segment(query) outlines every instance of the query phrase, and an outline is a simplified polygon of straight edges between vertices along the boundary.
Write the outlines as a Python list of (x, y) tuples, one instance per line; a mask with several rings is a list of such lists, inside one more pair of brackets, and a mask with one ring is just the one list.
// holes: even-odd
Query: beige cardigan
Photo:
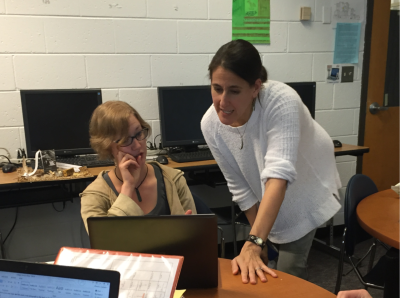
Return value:
[[(124, 216), (139, 216), (144, 214), (140, 207), (128, 196), (121, 194), (117, 197), (113, 190), (109, 187), (103, 176), (104, 171), (101, 171), (95, 181), (94, 181), (80, 194), (81, 200), (81, 215), (87, 231), (87, 218), (91, 217)], [(156, 162), (148, 162), (151, 164), (156, 164), (161, 168), (164, 179), (166, 194), (169, 205), (171, 211), (171, 215), (182, 215), (188, 210), (192, 210), (192, 214), (196, 214), (196, 207), (191, 193), (186, 183), (183, 172), (160, 164)]]

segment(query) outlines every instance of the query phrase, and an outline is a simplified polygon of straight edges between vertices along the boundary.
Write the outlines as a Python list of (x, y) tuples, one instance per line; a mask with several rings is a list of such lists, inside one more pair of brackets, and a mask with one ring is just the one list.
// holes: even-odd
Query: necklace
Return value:
[[(138, 199), (139, 202), (142, 202), (142, 200), (139, 190), (138, 190), (139, 188), (142, 184), (146, 178), (148, 173), (148, 167), (146, 164), (146, 169), (147, 169), (146, 173), (143, 179), (140, 184), (136, 187), (135, 188), (135, 189)], [(123, 180), (119, 178), (116, 172), (116, 168), (114, 168), (115, 175), (117, 179), (123, 183)]]
[(242, 150), (244, 146), (243, 137), (244, 137), (247, 126), (247, 125), (249, 121), (247, 121), (246, 124), (243, 135), (241, 134), (239, 128), (237, 128), (239, 134), (241, 139), (241, 145), (240, 150)]
[[(244, 137), (248, 122), (250, 121), (250, 117), (247, 122), (246, 123), (246, 127), (245, 125), (243, 136), (240, 132), (239, 128), (237, 127), (236, 127), (240, 136), (241, 140), (241, 145), (240, 150), (242, 150), (244, 146), (243, 137)], [(253, 99), (252, 106), (252, 110), (250, 116), (251, 116), (252, 113), (255, 109), (255, 100), (257, 99)]]

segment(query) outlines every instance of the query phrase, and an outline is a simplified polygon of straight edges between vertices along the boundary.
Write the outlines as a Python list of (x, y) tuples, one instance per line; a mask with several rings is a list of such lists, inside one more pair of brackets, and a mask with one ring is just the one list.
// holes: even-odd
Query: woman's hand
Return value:
[(192, 209), (191, 211), (190, 209), (186, 211), (185, 214), (186, 215), (192, 215)]
[(138, 181), (140, 176), (141, 171), (141, 167), (142, 161), (140, 155), (137, 160), (131, 155), (119, 151), (117, 156), (118, 158), (118, 167), (122, 177), (123, 182), (123, 186), (131, 187), (133, 191), (133, 189)]
[(240, 254), (231, 262), (232, 268), (232, 273), (236, 275), (241, 271), (242, 281), (244, 283), (248, 283), (250, 278), (250, 284), (257, 284), (257, 275), (263, 283), (267, 281), (265, 274), (266, 273), (270, 274), (273, 277), (277, 277), (277, 274), (267, 267), (267, 266), (260, 257), (262, 249), (258, 246), (250, 242), (246, 242), (243, 247)]
[(362, 289), (360, 290), (342, 291), (338, 293), (337, 298), (372, 298), (366, 290)]

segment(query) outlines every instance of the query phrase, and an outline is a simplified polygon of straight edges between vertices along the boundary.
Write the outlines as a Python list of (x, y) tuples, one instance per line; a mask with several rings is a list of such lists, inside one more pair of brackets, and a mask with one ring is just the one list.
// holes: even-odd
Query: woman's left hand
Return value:
[(250, 284), (257, 284), (257, 275), (263, 283), (267, 281), (265, 274), (266, 272), (273, 277), (277, 277), (277, 274), (267, 267), (267, 264), (264, 263), (260, 257), (262, 249), (258, 246), (250, 242), (246, 242), (243, 247), (239, 255), (231, 261), (232, 269), (232, 273), (236, 275), (240, 270), (242, 278), (242, 283), (248, 283), (250, 278)]

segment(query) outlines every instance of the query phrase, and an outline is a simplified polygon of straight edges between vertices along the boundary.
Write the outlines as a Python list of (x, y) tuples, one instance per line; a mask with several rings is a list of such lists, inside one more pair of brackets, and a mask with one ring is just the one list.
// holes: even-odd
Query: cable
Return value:
[(156, 138), (159, 136), (161, 136), (161, 134), (159, 134), (155, 136), (153, 140), (153, 141), (156, 146)]
[(10, 153), (6, 148), (0, 147), (0, 149), (5, 150), (7, 152), (8, 158), (12, 158), (11, 157)]
[(151, 143), (149, 144), (151, 145), (146, 147), (150, 150), (155, 150), (155, 149), (151, 141), (147, 141), (147, 143)]
[(5, 244), (7, 240), (14, 228), (16, 224), (18, 217), (18, 215), (19, 207), (16, 207), (16, 213), (14, 223), (12, 227), (6, 237), (2, 244), (4, 245)]
[(5, 157), (8, 161), (10, 163), (12, 163), (8, 157), (4, 155), (0, 155), (1, 157)]
[(53, 209), (58, 212), (61, 212), (65, 210), (65, 205), (66, 207), (65, 201), (63, 201), (63, 209), (59, 210), (55, 208), (54, 203), (53, 201), (52, 205)]

